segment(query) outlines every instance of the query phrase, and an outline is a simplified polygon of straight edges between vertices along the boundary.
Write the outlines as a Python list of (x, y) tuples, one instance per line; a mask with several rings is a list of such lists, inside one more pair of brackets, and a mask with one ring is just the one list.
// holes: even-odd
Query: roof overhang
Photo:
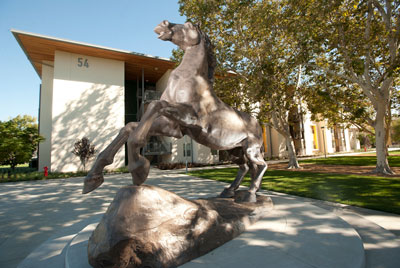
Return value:
[(42, 65), (49, 61), (54, 62), (55, 50), (108, 59), (123, 61), (125, 62), (125, 80), (135, 80), (142, 77), (142, 69), (144, 72), (145, 81), (156, 83), (166, 71), (175, 67), (175, 62), (171, 61), (168, 59), (127, 51), (115, 49), (84, 43), (67, 40), (41, 35), (15, 30), (11, 30), (11, 31), (39, 76), (41, 78), (42, 70)]

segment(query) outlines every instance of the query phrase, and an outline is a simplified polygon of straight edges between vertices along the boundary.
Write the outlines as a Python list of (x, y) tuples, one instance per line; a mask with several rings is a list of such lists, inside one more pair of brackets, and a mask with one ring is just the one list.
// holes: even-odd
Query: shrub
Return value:
[(84, 171), (86, 170), (86, 166), (87, 162), (96, 154), (95, 146), (90, 144), (90, 140), (86, 137), (83, 137), (83, 138), (75, 142), (74, 146), (74, 150), (71, 152), (75, 155), (79, 157), (84, 169)]

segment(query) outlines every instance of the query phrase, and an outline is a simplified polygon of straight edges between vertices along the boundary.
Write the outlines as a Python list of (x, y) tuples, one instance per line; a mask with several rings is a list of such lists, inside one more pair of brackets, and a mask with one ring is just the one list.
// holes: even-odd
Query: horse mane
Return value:
[(207, 55), (208, 69), (208, 78), (212, 85), (214, 82), (214, 76), (216, 65), (216, 58), (214, 52), (214, 46), (210, 40), (207, 34), (205, 33), (201, 30), (199, 25), (196, 25), (196, 27), (201, 37), (204, 42), (206, 50)]

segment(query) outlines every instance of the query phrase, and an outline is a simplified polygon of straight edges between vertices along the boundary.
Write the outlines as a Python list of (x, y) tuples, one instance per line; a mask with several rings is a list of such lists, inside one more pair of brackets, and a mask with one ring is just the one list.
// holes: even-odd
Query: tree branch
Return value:
[(348, 53), (348, 49), (346, 48), (345, 39), (344, 41), (345, 34), (341, 25), (340, 24), (338, 28), (339, 32), (339, 40), (340, 46), (337, 47), (338, 51), (343, 54), (345, 61), (348, 67), (347, 69), (348, 69), (350, 73), (352, 78), (358, 82), (355, 82), (361, 84), (363, 83), (357, 76), (352, 66), (352, 62)]
[(370, 130), (366, 127), (357, 123), (353, 123), (355, 127), (356, 126), (360, 131), (368, 132), (370, 134), (375, 135), (375, 133)]
[[(378, 10), (382, 16), (384, 20), (385, 24), (387, 30), (390, 30), (391, 26), (390, 23), (390, 19), (385, 11), (383, 6), (376, 0), (372, 0), (372, 2), (374, 5)], [(388, 4), (388, 1), (386, 1), (386, 4)]]
[(364, 36), (365, 46), (365, 50), (364, 71), (364, 78), (367, 84), (371, 87), (372, 87), (372, 83), (370, 73), (371, 55), (370, 36), (371, 24), (373, 12), (371, 0), (368, 3), (368, 14), (365, 31)]
[(314, 67), (312, 68), (320, 69), (329, 74), (333, 76), (336, 76), (349, 81), (353, 83), (359, 83), (359, 80), (349, 76), (342, 74), (336, 72), (327, 68), (316, 65), (318, 64), (313, 64), (307, 63), (303, 65), (305, 65), (309, 67)]
[(321, 69), (322, 70), (329, 74), (346, 80), (359, 85), (363, 91), (371, 101), (374, 106), (378, 103), (375, 102), (377, 101), (375, 96), (378, 91), (376, 93), (373, 87), (370, 87), (361, 81), (356, 77), (352, 77), (342, 74), (336, 72), (326, 68), (318, 66), (319, 65), (313, 64), (304, 64), (307, 66)]

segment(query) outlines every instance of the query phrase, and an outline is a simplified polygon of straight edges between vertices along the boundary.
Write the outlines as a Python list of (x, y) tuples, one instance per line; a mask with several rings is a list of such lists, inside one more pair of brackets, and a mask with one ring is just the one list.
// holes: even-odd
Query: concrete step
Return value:
[[(79, 233), (92, 223), (100, 221), (102, 215), (99, 215), (79, 222), (69, 227), (64, 229), (51, 237), (32, 252), (16, 267), (19, 268), (65, 268), (65, 257), (69, 247), (72, 242)], [(81, 254), (86, 254), (86, 249), (85, 251)]]
[[(400, 225), (400, 216), (371, 210), (316, 200), (309, 199), (305, 201), (322, 208), (333, 213), (347, 222), (358, 232), (362, 240), (366, 258), (366, 268), (396, 268), (400, 267), (400, 240), (398, 236), (390, 230), (385, 229), (384, 227), (377, 224), (374, 220), (379, 217), (380, 219), (377, 221), (387, 228), (392, 228), (395, 224)], [(390, 218), (391, 221), (394, 221), (398, 223), (385, 226), (386, 222), (382, 221), (382, 217)]]
[(91, 268), (88, 262), (87, 251), (88, 241), (92, 233), (95, 229), (98, 223), (98, 221), (87, 226), (74, 237), (66, 247), (65, 259), (64, 264), (65, 262), (65, 268), (85, 268), (83, 267)]
[(366, 268), (396, 268), (400, 267), (400, 244), (396, 236), (392, 233), (359, 215), (343, 211), (337, 214), (352, 225), (354, 229), (358, 232), (363, 242), (366, 258)]

